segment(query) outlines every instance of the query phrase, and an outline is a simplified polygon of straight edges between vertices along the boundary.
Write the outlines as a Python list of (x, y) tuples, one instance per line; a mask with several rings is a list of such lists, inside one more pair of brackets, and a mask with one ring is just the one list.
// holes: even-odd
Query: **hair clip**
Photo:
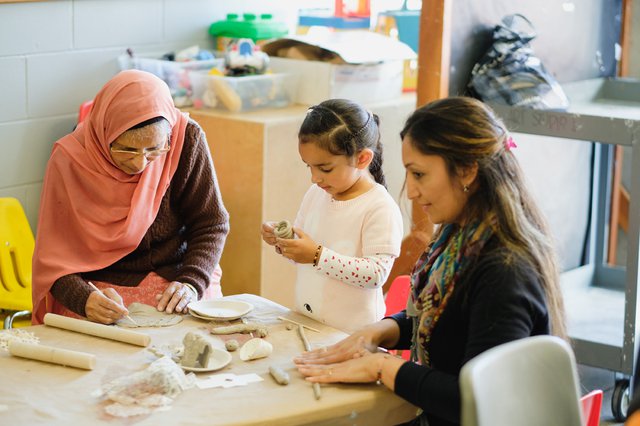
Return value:
[(506, 141), (505, 143), (505, 147), (507, 151), (509, 151), (513, 148), (517, 148), (517, 145), (511, 136), (509, 136)]

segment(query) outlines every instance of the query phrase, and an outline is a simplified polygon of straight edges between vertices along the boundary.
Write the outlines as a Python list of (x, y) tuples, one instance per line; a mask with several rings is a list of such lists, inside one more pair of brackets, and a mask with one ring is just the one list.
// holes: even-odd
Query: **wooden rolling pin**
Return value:
[(94, 368), (96, 360), (95, 355), (83, 352), (74, 351), (36, 344), (16, 341), (11, 341), (8, 345), (8, 349), (11, 355), (29, 359), (37, 360), (67, 366), (83, 369), (90, 370)]
[(44, 317), (44, 324), (50, 326), (95, 336), (132, 344), (144, 347), (148, 346), (151, 340), (150, 336), (146, 334), (134, 331), (96, 323), (85, 320), (81, 320), (51, 313), (47, 313)]

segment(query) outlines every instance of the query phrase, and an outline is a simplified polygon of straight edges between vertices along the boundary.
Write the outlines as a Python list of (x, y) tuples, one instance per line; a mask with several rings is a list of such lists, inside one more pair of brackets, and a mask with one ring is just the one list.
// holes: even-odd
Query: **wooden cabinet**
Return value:
[[(221, 266), (223, 270), (222, 287), (224, 295), (244, 293), (257, 294), (289, 307), (293, 306), (293, 291), (295, 279), (295, 268), (293, 263), (276, 254), (271, 246), (263, 243), (260, 233), (261, 223), (267, 220), (294, 220), (302, 198), (311, 183), (309, 171), (299, 157), (298, 150), (297, 133), (308, 108), (299, 104), (285, 108), (241, 113), (232, 113), (214, 110), (189, 110), (191, 117), (200, 124), (205, 131), (214, 162), (224, 202), (230, 214), (230, 231), (222, 257)], [(380, 117), (384, 154), (384, 168), (390, 192), (395, 199), (399, 199), (404, 177), (404, 168), (401, 161), (401, 147), (399, 133), (407, 117), (415, 108), (415, 95), (406, 95), (396, 100), (366, 105)]]

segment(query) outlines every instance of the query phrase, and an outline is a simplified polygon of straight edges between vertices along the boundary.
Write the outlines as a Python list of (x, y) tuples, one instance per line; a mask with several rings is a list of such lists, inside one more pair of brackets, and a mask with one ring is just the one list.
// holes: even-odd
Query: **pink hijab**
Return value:
[[(183, 145), (188, 116), (175, 108), (168, 88), (164, 82), (150, 73), (130, 70), (121, 72), (109, 81), (98, 93), (89, 116), (72, 133), (55, 142), (47, 167), (42, 189), (38, 227), (33, 262), (33, 324), (41, 324), (45, 313), (51, 312), (56, 301), (49, 292), (57, 278), (70, 274), (98, 270), (110, 265), (136, 249), (157, 215), (161, 201), (178, 166)], [(167, 154), (150, 163), (140, 175), (129, 175), (119, 169), (111, 159), (110, 145), (118, 136), (137, 124), (160, 115), (169, 121), (172, 131), (170, 150)]]

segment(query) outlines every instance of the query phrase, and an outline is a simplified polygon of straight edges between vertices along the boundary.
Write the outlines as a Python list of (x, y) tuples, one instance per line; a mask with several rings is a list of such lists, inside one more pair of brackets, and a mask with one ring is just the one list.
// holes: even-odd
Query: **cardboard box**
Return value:
[[(327, 34), (322, 36), (295, 36), (279, 39), (265, 44), (261, 49), (271, 56), (270, 67), (274, 72), (289, 73), (298, 76), (298, 87), (293, 99), (296, 103), (312, 105), (333, 98), (345, 98), (364, 103), (393, 99), (401, 96), (403, 80), (403, 60), (415, 58), (415, 53), (405, 44), (386, 36), (365, 31), (346, 31)], [(293, 55), (297, 58), (313, 55), (315, 53), (327, 61), (282, 58), (277, 55), (284, 54)]]

